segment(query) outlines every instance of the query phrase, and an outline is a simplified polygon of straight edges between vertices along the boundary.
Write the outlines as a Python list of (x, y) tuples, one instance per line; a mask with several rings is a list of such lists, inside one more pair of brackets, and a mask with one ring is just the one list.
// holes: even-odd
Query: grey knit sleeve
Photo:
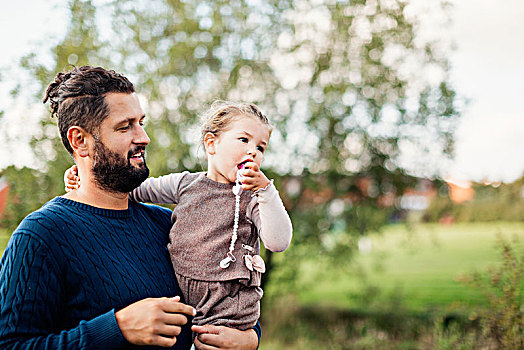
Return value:
[(177, 204), (179, 200), (179, 195), (178, 197), (180, 181), (189, 172), (185, 172), (181, 173), (174, 173), (156, 178), (150, 177), (137, 188), (130, 193), (130, 198), (136, 201), (153, 203), (158, 204)]
[(256, 192), (248, 208), (247, 213), (248, 217), (255, 225), (259, 231), (261, 240), (266, 248), (274, 252), (283, 252), (289, 245), (292, 238), (292, 223), (275, 186), (272, 183), (264, 189)]

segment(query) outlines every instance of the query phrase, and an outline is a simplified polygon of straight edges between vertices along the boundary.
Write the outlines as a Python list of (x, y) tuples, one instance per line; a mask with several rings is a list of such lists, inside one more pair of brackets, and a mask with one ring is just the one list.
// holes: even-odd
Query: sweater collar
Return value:
[(129, 201), (128, 209), (122, 210), (118, 210), (102, 208), (93, 206), (62, 197), (56, 197), (49, 202), (51, 203), (56, 203), (59, 205), (64, 205), (71, 208), (75, 208), (77, 210), (86, 211), (90, 212), (94, 214), (112, 218), (127, 218), (133, 215), (134, 207), (137, 204), (133, 201)]

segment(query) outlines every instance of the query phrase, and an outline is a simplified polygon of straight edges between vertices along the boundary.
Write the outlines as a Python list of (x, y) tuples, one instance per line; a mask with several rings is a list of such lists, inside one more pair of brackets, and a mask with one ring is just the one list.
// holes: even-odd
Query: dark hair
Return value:
[(67, 131), (72, 125), (81, 127), (93, 135), (97, 133), (102, 122), (109, 114), (109, 108), (105, 100), (105, 95), (112, 92), (123, 93), (131, 93), (135, 91), (132, 83), (124, 76), (112, 70), (107, 70), (101, 67), (81, 66), (83, 67), (75, 67), (69, 72), (58, 73), (53, 81), (47, 88), (43, 102), (46, 103), (49, 99), (51, 110), (51, 117), (56, 116), (58, 120), (58, 126), (62, 141), (69, 153), (73, 155), (73, 150), (67, 138)]

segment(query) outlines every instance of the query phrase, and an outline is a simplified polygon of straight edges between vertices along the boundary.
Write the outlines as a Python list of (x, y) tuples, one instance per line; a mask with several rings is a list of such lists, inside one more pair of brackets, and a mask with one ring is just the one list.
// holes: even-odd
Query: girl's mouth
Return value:
[(247, 159), (249, 160), (246, 160), (242, 162), (237, 165), (237, 168), (240, 169), (244, 168), (245, 164), (250, 161), (252, 160)]

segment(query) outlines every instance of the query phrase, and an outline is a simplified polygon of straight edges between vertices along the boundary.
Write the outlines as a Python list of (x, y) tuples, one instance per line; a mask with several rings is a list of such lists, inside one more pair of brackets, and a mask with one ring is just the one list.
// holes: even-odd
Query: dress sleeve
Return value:
[(119, 347), (126, 343), (116, 322), (113, 309), (90, 320), (82, 321), (75, 327), (71, 329), (60, 329), (59, 323), (62, 313), (67, 312), (62, 301), (65, 291), (57, 265), (47, 247), (32, 235), (27, 232), (16, 231), (13, 235), (7, 247), (0, 263), (0, 348), (33, 349), (98, 349)]
[(130, 193), (130, 198), (136, 201), (153, 203), (158, 204), (177, 204), (179, 199), (178, 196), (178, 192), (181, 179), (188, 173), (184, 172), (182, 173), (173, 173), (156, 178), (151, 177), (147, 179), (137, 188)]
[(275, 186), (271, 182), (266, 188), (256, 191), (248, 209), (248, 214), (255, 225), (259, 230), (260, 237), (265, 247), (271, 251), (276, 252), (282, 252), (289, 246), (292, 236), (292, 226), (291, 221)]

